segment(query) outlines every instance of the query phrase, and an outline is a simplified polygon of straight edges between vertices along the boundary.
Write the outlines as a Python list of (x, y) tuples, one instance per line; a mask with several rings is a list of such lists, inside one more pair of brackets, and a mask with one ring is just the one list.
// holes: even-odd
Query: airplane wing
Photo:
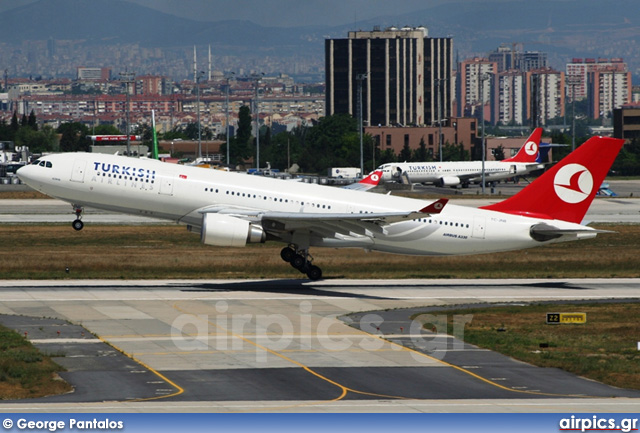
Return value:
[(351, 235), (356, 234), (366, 236), (373, 232), (384, 232), (384, 226), (398, 222), (428, 217), (431, 215), (440, 213), (449, 199), (440, 199), (430, 205), (417, 211), (399, 212), (386, 212), (358, 214), (346, 213), (336, 213), (332, 214), (322, 213), (297, 213), (267, 212), (262, 214), (262, 226), (266, 232), (290, 232), (298, 230), (307, 230), (318, 234), (324, 237), (333, 237), (338, 233), (345, 235)]
[(367, 232), (378, 231), (384, 231), (384, 226), (398, 222), (413, 220), (440, 213), (449, 199), (442, 198), (417, 211), (363, 213), (307, 213), (285, 212), (267, 212), (255, 210), (232, 209), (215, 207), (201, 209), (199, 213), (220, 213), (261, 222), (265, 231), (275, 233), (288, 231), (307, 230), (325, 237), (333, 237), (337, 232), (346, 235), (354, 234), (367, 235)]

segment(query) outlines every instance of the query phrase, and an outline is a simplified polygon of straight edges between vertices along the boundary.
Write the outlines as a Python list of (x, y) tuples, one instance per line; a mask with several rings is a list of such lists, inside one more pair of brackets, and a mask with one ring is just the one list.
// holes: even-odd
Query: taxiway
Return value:
[[(75, 280), (61, 281), (3, 281), (0, 285), (0, 313), (14, 327), (51, 353), (66, 353), (59, 360), (69, 370), (62, 375), (77, 387), (75, 393), (24, 402), (2, 402), (0, 410), (14, 412), (44, 411), (191, 412), (209, 411), (348, 412), (538, 412), (636, 412), (640, 404), (640, 392), (617, 389), (552, 369), (536, 368), (437, 334), (426, 333), (409, 319), (411, 312), (405, 309), (461, 304), (596, 299), (639, 300), (640, 279), (582, 280), (392, 280), (386, 281), (342, 280), (311, 282), (304, 280), (202, 281), (198, 280), (142, 281)], [(20, 318), (47, 318), (43, 323)]]

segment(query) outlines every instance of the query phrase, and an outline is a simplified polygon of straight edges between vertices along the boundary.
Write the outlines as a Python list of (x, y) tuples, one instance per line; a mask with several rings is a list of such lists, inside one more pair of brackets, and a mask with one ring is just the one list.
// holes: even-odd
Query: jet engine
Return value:
[(439, 179), (439, 186), (443, 187), (448, 186), (455, 186), (459, 184), (460, 184), (460, 178), (456, 176), (444, 176)]
[(228, 215), (207, 213), (203, 217), (201, 233), (201, 240), (204, 244), (216, 246), (237, 247), (243, 247), (248, 243), (264, 243), (266, 239), (266, 234), (260, 226), (253, 224), (248, 221)]

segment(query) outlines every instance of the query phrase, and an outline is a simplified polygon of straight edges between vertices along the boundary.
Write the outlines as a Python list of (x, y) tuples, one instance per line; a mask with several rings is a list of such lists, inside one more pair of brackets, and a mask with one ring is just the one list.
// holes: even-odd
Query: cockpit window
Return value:
[(42, 167), (51, 168), (52, 168), (52, 163), (49, 161), (39, 160), (37, 160), (33, 162), (33, 165), (37, 165)]

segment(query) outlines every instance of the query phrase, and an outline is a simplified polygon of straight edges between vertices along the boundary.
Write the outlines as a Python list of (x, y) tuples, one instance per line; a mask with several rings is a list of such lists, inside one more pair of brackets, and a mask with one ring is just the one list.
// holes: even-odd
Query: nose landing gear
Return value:
[(74, 211), (76, 215), (76, 219), (72, 222), (72, 227), (77, 231), (81, 230), (84, 226), (84, 224), (81, 220), (83, 211), (83, 207), (79, 206), (73, 205)]
[(282, 249), (280, 255), (283, 260), (291, 264), (292, 267), (307, 275), (310, 280), (318, 280), (322, 278), (322, 271), (319, 267), (312, 264), (313, 259), (306, 249), (296, 250), (295, 244), (291, 246)]

